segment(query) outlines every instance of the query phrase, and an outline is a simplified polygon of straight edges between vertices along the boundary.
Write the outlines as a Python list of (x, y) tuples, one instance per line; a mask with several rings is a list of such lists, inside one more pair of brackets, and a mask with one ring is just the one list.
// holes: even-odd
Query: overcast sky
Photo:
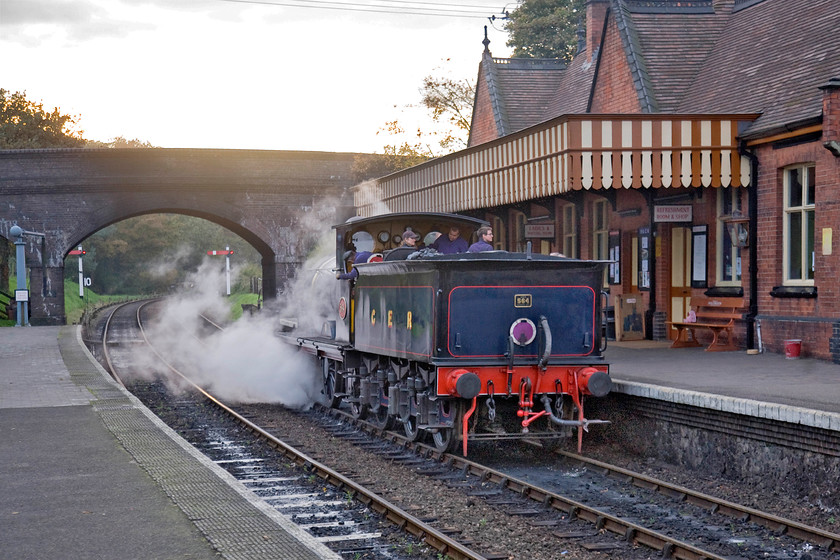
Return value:
[[(377, 132), (387, 121), (397, 119), (415, 127), (425, 119), (426, 110), (405, 111), (404, 106), (419, 103), (422, 78), (432, 72), (475, 81), (483, 46), (484, 25), (488, 26), (492, 55), (506, 57), (510, 54), (501, 22), (487, 20), (516, 4), (487, 0), (431, 0), (420, 2), (401, 0), (258, 0), (0, 0), (0, 88), (26, 92), (28, 99), (79, 117), (85, 138), (106, 141), (118, 136), (146, 141), (160, 147), (304, 150), (379, 152), (390, 140)], [(446, 16), (417, 15), (429, 10)], [(471, 17), (454, 17), (454, 10)]]

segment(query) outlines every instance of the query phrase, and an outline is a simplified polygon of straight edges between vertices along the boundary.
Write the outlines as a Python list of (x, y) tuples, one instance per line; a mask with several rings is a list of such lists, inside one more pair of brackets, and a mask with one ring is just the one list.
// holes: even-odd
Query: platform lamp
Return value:
[(741, 248), (749, 246), (749, 216), (743, 216), (741, 212), (735, 211), (730, 216), (720, 218), (727, 228), (732, 246)]

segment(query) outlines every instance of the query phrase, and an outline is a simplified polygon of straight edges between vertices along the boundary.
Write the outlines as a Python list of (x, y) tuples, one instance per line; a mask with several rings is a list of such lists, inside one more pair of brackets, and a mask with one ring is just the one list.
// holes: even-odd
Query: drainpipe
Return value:
[(644, 189), (643, 192), (647, 202), (648, 210), (650, 235), (649, 264), (650, 268), (649, 303), (648, 309), (645, 315), (645, 326), (648, 340), (654, 339), (654, 319), (657, 308), (657, 302), (656, 291), (657, 287), (656, 258), (656, 246), (658, 234), (656, 227), (654, 207), (655, 207), (655, 202), (652, 189)]
[(757, 246), (758, 242), (757, 231), (758, 196), (757, 192), (758, 176), (758, 159), (754, 152), (748, 149), (745, 142), (741, 141), (739, 145), (739, 154), (749, 157), (750, 163), (751, 183), (748, 188), (749, 220), (749, 233), (750, 243), (748, 248), (750, 277), (749, 288), (750, 293), (749, 302), (749, 311), (746, 318), (747, 332), (747, 349), (756, 349), (755, 332), (755, 323), (758, 312), (757, 294), (758, 288), (757, 274), (758, 270), (757, 255)]

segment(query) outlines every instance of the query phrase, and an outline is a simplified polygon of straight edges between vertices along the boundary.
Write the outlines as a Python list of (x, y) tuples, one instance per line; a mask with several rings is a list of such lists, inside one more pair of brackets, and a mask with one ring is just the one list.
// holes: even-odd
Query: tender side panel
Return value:
[[(537, 334), (529, 344), (515, 347), (515, 356), (539, 358), (546, 342), (541, 335), (540, 316), (547, 318), (551, 334), (551, 357), (571, 357), (586, 356), (597, 353), (596, 330), (599, 324), (596, 317), (597, 295), (590, 286), (462, 286), (453, 288), (449, 293), (447, 321), (447, 341), (449, 353), (455, 357), (485, 357), (502, 358), (507, 351), (511, 325), (525, 319), (535, 326)], [(523, 327), (527, 333), (527, 322)]]
[(430, 285), (406, 285), (356, 286), (355, 333), (355, 346), (357, 350), (397, 357), (424, 360), (432, 355), (434, 335), (433, 321), (435, 305), (434, 287)]

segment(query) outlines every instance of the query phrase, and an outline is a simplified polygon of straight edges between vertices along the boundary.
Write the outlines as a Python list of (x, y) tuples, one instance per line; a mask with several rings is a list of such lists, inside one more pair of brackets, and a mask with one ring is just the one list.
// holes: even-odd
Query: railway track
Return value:
[[(224, 430), (217, 432), (200, 446), (209, 456), (283, 513), (290, 514), (293, 520), (318, 539), (343, 555), (353, 558), (365, 558), (372, 549), (381, 553), (394, 547), (388, 541), (376, 542), (384, 536), (370, 520), (367, 510), (373, 511), (395, 527), (434, 549), (436, 555), (457, 560), (490, 560), (507, 556), (481, 554), (395, 505), (363, 484), (337, 471), (279, 439), (234, 410), (194, 383), (155, 350), (143, 329), (141, 315), (145, 303), (129, 303), (114, 308), (105, 323), (102, 335), (102, 353), (111, 373), (119, 380), (120, 367), (127, 367), (131, 360), (123, 356), (113, 356), (112, 347), (134, 346), (142, 341), (164, 363), (171, 374), (179, 377), (204, 399), (241, 427), (248, 435), (257, 437), (289, 463), (294, 464), (298, 472), (268, 468), (262, 459), (250, 455), (241, 438), (231, 439)], [(169, 407), (184, 408), (193, 405), (192, 401), (181, 398)], [(350, 502), (358, 503), (360, 507), (348, 512)], [(112, 323), (119, 326), (120, 335), (116, 335)], [(387, 558), (400, 558), (389, 552)], [(325, 484), (334, 490), (327, 493)]]
[[(711, 536), (700, 537), (700, 541), (722, 539), (724, 534), (747, 535), (729, 538), (724, 547), (703, 546), (684, 541), (679, 532), (689, 526), (684, 523), (674, 528), (657, 521), (649, 524), (631, 521), (637, 515), (616, 513), (615, 504), (597, 507), (561, 494), (540, 483), (527, 482), (527, 468), (521, 478), (457, 456), (440, 454), (431, 447), (411, 442), (392, 432), (385, 432), (332, 408), (321, 427), (332, 437), (340, 438), (407, 468), (445, 482), (447, 486), (511, 512), (516, 517), (529, 519), (530, 526), (550, 531), (553, 538), (583, 540), (582, 548), (589, 550), (606, 550), (618, 546), (645, 546), (668, 558), (708, 559), (759, 558), (830, 558), (840, 550), (840, 536), (670, 484), (570, 453), (560, 453), (567, 460), (574, 461), (580, 470), (622, 483), (630, 494), (643, 490), (665, 496), (675, 505), (669, 515), (664, 508), (655, 510), (661, 516), (679, 518), (685, 514), (681, 509), (689, 506), (715, 519), (696, 522), (714, 527), (730, 525), (722, 531), (712, 531)], [(246, 418), (242, 424), (249, 432), (275, 437)], [(388, 518), (406, 513), (395, 505), (396, 514), (386, 507), (371, 506)], [(755, 528), (760, 529), (772, 543), (769, 547), (756, 544)], [(299, 465), (323, 465), (314, 457), (302, 452)], [(251, 418), (264, 417), (257, 407), (244, 407)], [(336, 478), (337, 487), (350, 489), (361, 497), (365, 495)], [(332, 474), (318, 471), (317, 476), (332, 482)], [(589, 524), (590, 530), (581, 530), (572, 520)], [(439, 533), (444, 535), (456, 533), (457, 528), (447, 527)], [(319, 449), (320, 445), (303, 443), (304, 448)], [(613, 543), (605, 542), (604, 534), (612, 534)], [(597, 485), (602, 483), (589, 481), (582, 484)], [(621, 558), (630, 558), (630, 549)], [(284, 444), (276, 447), (286, 453)], [(552, 510), (558, 516), (551, 519)], [(689, 532), (697, 533), (696, 526)], [(678, 536), (669, 535), (676, 530)]]
[[(600, 531), (609, 532), (630, 542), (657, 550), (665, 558), (745, 558), (834, 558), (840, 550), (840, 535), (825, 531), (624, 469), (568, 452), (558, 453), (578, 468), (551, 465), (553, 475), (545, 477), (547, 465), (512, 467), (508, 462), (501, 471), (456, 455), (440, 454), (431, 447), (409, 441), (397, 433), (380, 431), (376, 426), (360, 421), (345, 413), (330, 408), (329, 414), (360, 430), (395, 443), (398, 447), (411, 450), (420, 456), (433, 458), (452, 473), (462, 473), (487, 485), (494, 485), (522, 498), (518, 505), (524, 508), (526, 502), (536, 503), (572, 518), (587, 521)], [(602, 500), (596, 505), (569, 496), (567, 491), (579, 496), (586, 495), (589, 502), (597, 502), (608, 490), (605, 479), (617, 480), (619, 489), (609, 489), (610, 493), (619, 495), (616, 501)], [(667, 498), (663, 502), (651, 505), (653, 492)], [(548, 479), (563, 480), (554, 492)], [(695, 537), (694, 545), (684, 536), (689, 533)], [(490, 451), (485, 463), (499, 454)], [(519, 479), (512, 472), (522, 473)]]

